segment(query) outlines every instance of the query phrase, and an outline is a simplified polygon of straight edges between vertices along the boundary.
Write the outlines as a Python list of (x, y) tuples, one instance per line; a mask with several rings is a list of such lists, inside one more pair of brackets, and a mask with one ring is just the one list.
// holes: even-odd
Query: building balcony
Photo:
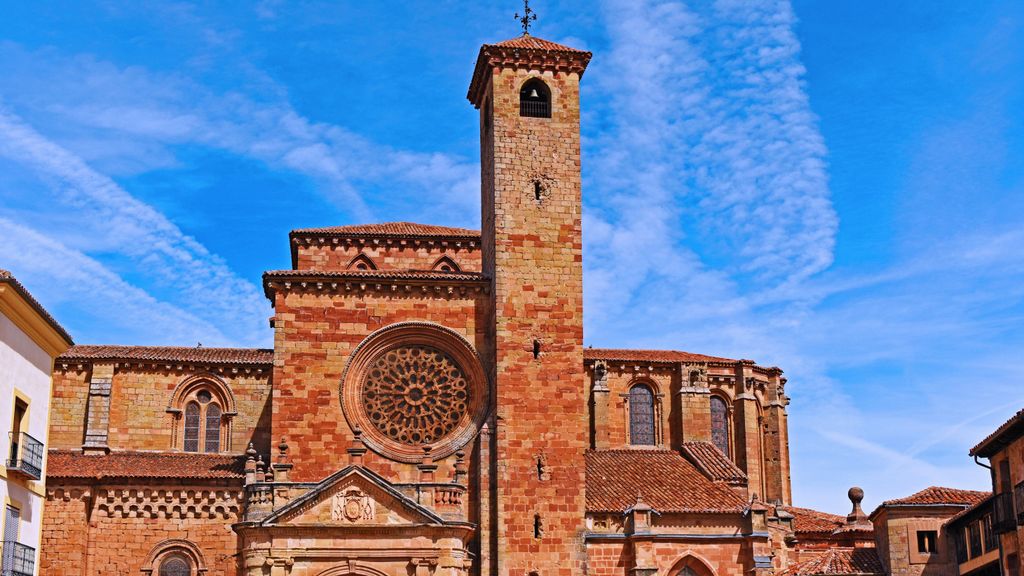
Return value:
[(3, 541), (2, 554), (2, 570), (0, 570), (0, 576), (34, 576), (35, 572), (35, 549), (20, 543), (13, 541)]
[(1014, 531), (1017, 525), (1017, 520), (1014, 507), (1013, 493), (1009, 492), (1004, 492), (993, 496), (992, 505), (993, 513), (992, 511), (993, 531), (997, 534), (1001, 534)]
[(44, 450), (44, 444), (26, 433), (17, 433), (11, 432), (10, 456), (6, 464), (7, 471), (33, 480), (41, 479)]
[(1017, 525), (1024, 525), (1024, 481), (1016, 485), (1013, 492), (1016, 511)]

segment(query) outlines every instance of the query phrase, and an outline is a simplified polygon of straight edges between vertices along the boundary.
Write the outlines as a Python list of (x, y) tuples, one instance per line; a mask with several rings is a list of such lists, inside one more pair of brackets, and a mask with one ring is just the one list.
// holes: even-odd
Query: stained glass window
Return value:
[(199, 452), (199, 439), (201, 423), (200, 410), (199, 404), (195, 402), (191, 402), (186, 406), (185, 415), (184, 442), (184, 451), (189, 452)]
[(212, 403), (207, 406), (205, 419), (206, 423), (205, 436), (205, 452), (212, 453), (220, 452), (220, 437), (221, 411), (219, 406), (215, 403)]
[(730, 456), (729, 443), (729, 433), (728, 410), (727, 405), (725, 400), (718, 396), (711, 396), (711, 407), (712, 441), (726, 456)]
[(644, 385), (636, 385), (629, 390), (630, 443), (634, 445), (655, 445), (655, 437), (654, 398), (650, 388)]

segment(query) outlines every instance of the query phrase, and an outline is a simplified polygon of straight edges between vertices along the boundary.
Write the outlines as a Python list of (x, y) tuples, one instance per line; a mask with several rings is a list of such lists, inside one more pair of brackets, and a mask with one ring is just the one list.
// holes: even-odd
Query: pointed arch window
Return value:
[(520, 115), (526, 117), (551, 118), (551, 93), (549, 88), (543, 81), (538, 78), (533, 78), (524, 83), (520, 91)]
[(726, 401), (720, 396), (714, 395), (710, 397), (712, 443), (726, 456), (730, 458), (730, 441), (728, 407)]
[(630, 441), (631, 445), (656, 445), (655, 426), (654, 395), (650, 387), (643, 384), (639, 384), (632, 387), (629, 392)]

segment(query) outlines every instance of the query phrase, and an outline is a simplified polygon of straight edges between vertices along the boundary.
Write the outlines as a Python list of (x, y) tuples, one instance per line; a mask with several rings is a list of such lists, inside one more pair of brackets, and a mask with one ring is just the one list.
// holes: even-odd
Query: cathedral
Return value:
[(292, 230), (290, 268), (265, 272), (261, 282), (272, 309), (273, 349), (75, 345), (55, 360), (40, 573), (50, 575), (109, 574), (240, 576), (727, 576), (840, 573), (820, 565), (847, 567), (850, 574), (883, 574), (869, 518), (858, 507), (862, 494), (852, 489), (853, 511), (847, 518), (792, 506), (785, 378), (777, 366), (687, 352), (583, 347), (583, 313), (579, 85), (592, 54), (527, 35), (481, 47), (467, 97), (479, 113), (482, 211), (480, 231), (404, 222)]

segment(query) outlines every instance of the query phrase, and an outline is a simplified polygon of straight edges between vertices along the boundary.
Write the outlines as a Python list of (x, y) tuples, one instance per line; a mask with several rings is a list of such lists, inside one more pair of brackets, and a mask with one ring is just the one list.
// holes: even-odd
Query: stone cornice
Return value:
[(313, 292), (360, 296), (367, 293), (388, 294), (399, 296), (420, 296), (446, 298), (473, 297), (490, 292), (490, 279), (478, 273), (465, 272), (451, 273), (428, 271), (355, 271), (333, 272), (285, 270), (265, 272), (263, 278), (265, 296), (273, 301), (275, 292)]

